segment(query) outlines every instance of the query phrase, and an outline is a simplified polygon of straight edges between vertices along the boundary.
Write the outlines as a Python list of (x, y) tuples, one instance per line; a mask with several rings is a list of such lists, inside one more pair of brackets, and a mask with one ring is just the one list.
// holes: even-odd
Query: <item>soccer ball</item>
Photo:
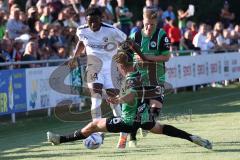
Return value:
[(83, 141), (84, 142), (84, 146), (89, 149), (95, 149), (99, 148), (103, 141), (102, 136), (98, 133), (94, 133), (92, 134)]

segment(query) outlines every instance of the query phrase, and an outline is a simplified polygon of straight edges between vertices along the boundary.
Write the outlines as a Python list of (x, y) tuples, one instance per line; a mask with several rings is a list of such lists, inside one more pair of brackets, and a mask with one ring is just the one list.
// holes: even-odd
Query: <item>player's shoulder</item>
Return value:
[(157, 28), (156, 31), (158, 34), (162, 34), (162, 35), (166, 34), (166, 31), (162, 28)]
[(115, 30), (116, 29), (113, 25), (102, 22), (101, 25), (102, 27), (110, 29), (114, 29)]
[(85, 24), (81, 25), (78, 27), (77, 26), (77, 30), (81, 30), (89, 28), (88, 24)]

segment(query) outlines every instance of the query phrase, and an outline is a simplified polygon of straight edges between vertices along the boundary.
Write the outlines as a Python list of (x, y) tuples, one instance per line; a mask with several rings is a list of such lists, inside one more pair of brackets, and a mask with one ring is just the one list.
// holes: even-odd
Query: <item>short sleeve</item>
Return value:
[(79, 41), (83, 41), (85, 36), (84, 35), (83, 28), (82, 27), (78, 27), (76, 32), (77, 38), (78, 36)]
[(171, 53), (169, 52), (170, 46), (170, 40), (166, 34), (167, 33), (163, 33), (162, 37), (161, 38), (159, 46), (159, 50), (161, 55), (168, 55)]
[(117, 28), (114, 29), (115, 35), (115, 40), (119, 42), (120, 43), (124, 42), (127, 38), (127, 35), (123, 32)]

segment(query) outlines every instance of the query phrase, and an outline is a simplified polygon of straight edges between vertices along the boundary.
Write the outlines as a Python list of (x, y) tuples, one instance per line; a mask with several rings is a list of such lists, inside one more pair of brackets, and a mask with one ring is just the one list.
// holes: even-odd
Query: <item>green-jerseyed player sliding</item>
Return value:
[(103, 118), (94, 120), (88, 124), (83, 128), (76, 131), (70, 134), (64, 135), (55, 134), (51, 132), (47, 132), (47, 137), (48, 141), (55, 145), (59, 144), (73, 141), (86, 139), (90, 134), (97, 132), (110, 132), (115, 133), (122, 132), (131, 133), (135, 131), (140, 127), (151, 132), (155, 134), (162, 134), (173, 137), (182, 138), (208, 149), (212, 149), (211, 143), (207, 140), (195, 135), (190, 134), (182, 130), (176, 128), (170, 125), (164, 125), (159, 123), (154, 120), (154, 116), (151, 114), (149, 106), (149, 100), (144, 98), (147, 96), (159, 96), (158, 90), (149, 92), (143, 87), (141, 80), (141, 74), (134, 68), (133, 62), (132, 55), (126, 51), (122, 50), (118, 50), (118, 53), (113, 57), (116, 62), (120, 72), (125, 78), (125, 85), (120, 95), (116, 97), (108, 98), (108, 102), (115, 104), (122, 103), (122, 116), (120, 117)]

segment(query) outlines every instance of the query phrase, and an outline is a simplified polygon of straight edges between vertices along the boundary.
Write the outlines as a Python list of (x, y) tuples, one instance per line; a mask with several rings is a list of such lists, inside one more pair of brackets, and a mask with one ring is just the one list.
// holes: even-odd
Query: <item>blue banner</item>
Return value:
[(11, 114), (9, 113), (20, 112), (24, 112), (27, 110), (26, 99), (26, 76), (25, 71), (24, 69), (20, 69), (18, 70), (4, 70), (0, 71), (0, 115)]
[(9, 86), (10, 88), (9, 84), (11, 80), (11, 72), (7, 70), (2, 70), (4, 71), (0, 71), (0, 115), (7, 114), (11, 113), (11, 109), (9, 107)]
[(26, 88), (26, 76), (25, 69), (19, 69), (17, 70), (13, 70), (12, 73), (13, 91), (14, 95), (13, 99), (14, 103), (14, 112), (25, 112), (27, 109)]

